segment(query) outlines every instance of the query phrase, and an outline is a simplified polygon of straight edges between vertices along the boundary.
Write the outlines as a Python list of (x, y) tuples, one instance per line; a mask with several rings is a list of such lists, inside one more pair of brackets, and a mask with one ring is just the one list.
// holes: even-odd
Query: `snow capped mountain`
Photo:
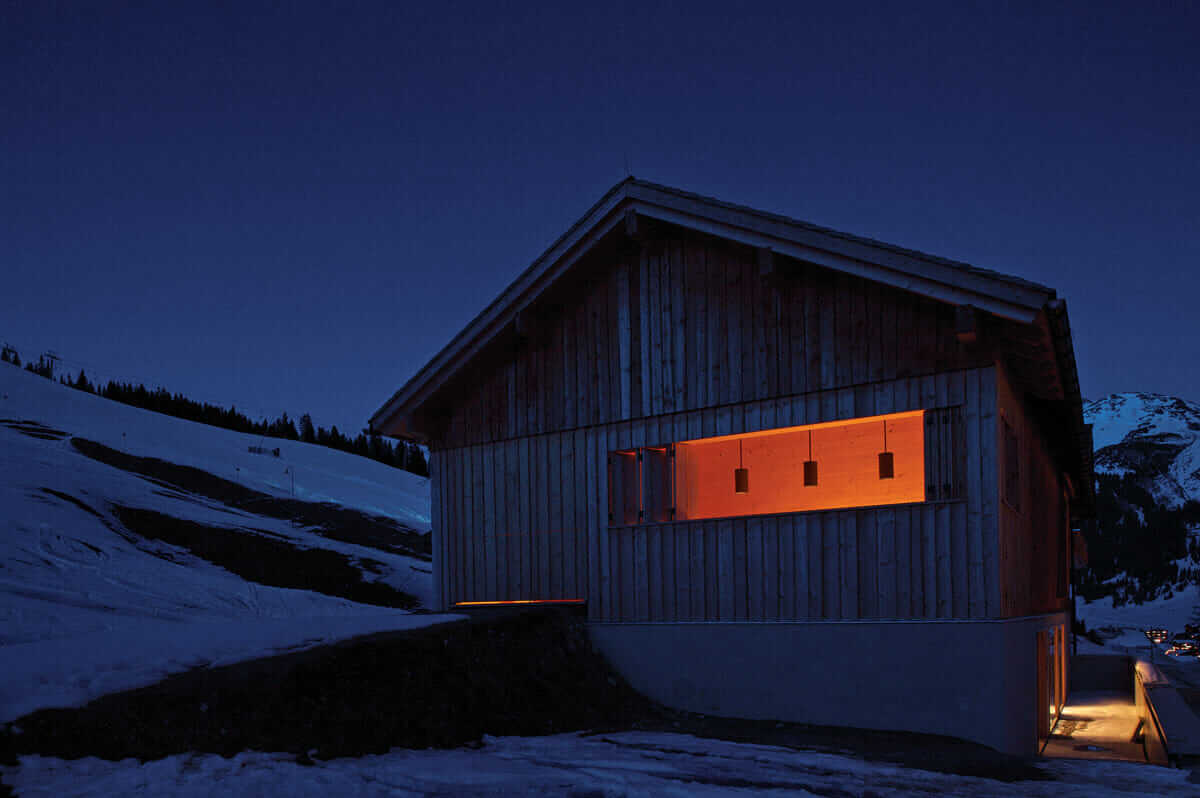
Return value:
[(1079, 596), (1094, 604), (1080, 606), (1079, 613), (1089, 624), (1118, 625), (1112, 621), (1131, 605), (1149, 606), (1173, 601), (1191, 610), (1200, 571), (1200, 405), (1178, 398), (1148, 393), (1122, 393), (1084, 404), (1084, 419), (1093, 425), (1097, 495), (1096, 522), (1084, 529), (1090, 562), (1075, 578)]
[(1093, 425), (1096, 472), (1105, 474), (1132, 475), (1162, 506), (1176, 508), (1191, 500), (1200, 501), (1200, 404), (1173, 397), (1147, 393), (1119, 393), (1084, 405), (1085, 420)]

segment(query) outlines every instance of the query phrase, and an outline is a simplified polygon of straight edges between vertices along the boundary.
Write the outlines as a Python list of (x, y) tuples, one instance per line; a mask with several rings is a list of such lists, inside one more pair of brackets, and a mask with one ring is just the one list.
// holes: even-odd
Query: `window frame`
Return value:
[[(675, 450), (674, 442), (612, 450), (608, 452), (608, 514), (610, 527), (626, 527), (659, 523), (669, 523), (676, 520)], [(621, 462), (621, 478), (617, 478), (617, 458), (633, 458), (633, 475), (630, 479), (630, 463)], [(663, 461), (658, 469), (647, 468), (647, 462), (659, 459)], [(629, 495), (628, 485), (636, 486), (636, 500)], [(658, 480), (652, 479), (655, 471), (660, 473)]]
[[(608, 528), (623, 528), (668, 523), (743, 518), (763, 518), (804, 513), (883, 508), (949, 501), (962, 501), (966, 499), (965, 473), (963, 467), (967, 452), (952, 452), (946, 466), (947, 476), (952, 475), (953, 490), (950, 495), (928, 496), (930, 458), (938, 455), (941, 438), (946, 437), (944, 444), (965, 444), (965, 430), (959, 428), (964, 420), (963, 406), (959, 404), (881, 414), (880, 418), (920, 413), (927, 420), (940, 421), (942, 413), (953, 412), (954, 435), (937, 437), (932, 445), (928, 433), (922, 439), (922, 456), (925, 462), (925, 490), (921, 499), (831, 507), (824, 507), (679, 519), (678, 514), (679, 495), (677, 449), (680, 444), (724, 438), (761, 435), (791, 430), (791, 426), (732, 433), (674, 442), (628, 447), (607, 451), (607, 497), (609, 514)], [(797, 425), (796, 428), (835, 426), (873, 420), (875, 415)], [(662, 475), (655, 488), (649, 461), (664, 456)], [(633, 457), (633, 462), (616, 469), (618, 458)], [(637, 485), (637, 497), (630, 496), (626, 485)]]

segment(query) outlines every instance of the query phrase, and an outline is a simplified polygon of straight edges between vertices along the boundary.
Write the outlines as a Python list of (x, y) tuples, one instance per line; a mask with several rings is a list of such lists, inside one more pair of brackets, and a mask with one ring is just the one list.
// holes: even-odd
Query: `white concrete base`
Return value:
[(667, 706), (711, 715), (950, 735), (978, 742), (1015, 755), (1036, 755), (1036, 633), (1067, 622), (1065, 613), (1006, 620), (864, 621), (682, 623), (592, 623), (588, 626), (595, 644), (637, 690)]

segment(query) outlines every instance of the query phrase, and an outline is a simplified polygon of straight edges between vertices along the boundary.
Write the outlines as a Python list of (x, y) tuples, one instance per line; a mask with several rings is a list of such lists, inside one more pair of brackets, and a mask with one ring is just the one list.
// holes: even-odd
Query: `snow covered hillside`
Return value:
[(1148, 489), (1159, 503), (1174, 508), (1189, 500), (1200, 501), (1200, 405), (1178, 398), (1146, 393), (1120, 393), (1084, 405), (1085, 421), (1092, 424), (1097, 473), (1132, 474), (1144, 478)]
[(423, 625), (441, 618), (407, 613), (403, 608), (428, 604), (431, 566), (420, 545), (429, 527), (429, 480), (363, 458), (299, 442), (269, 440), (280, 456), (250, 453), (258, 438), (137, 409), (60, 385), (15, 367), (0, 364), (0, 673), (0, 723), (40, 707), (77, 705), (106, 692), (152, 683), (171, 673), (206, 664), (230, 662), (358, 634)]

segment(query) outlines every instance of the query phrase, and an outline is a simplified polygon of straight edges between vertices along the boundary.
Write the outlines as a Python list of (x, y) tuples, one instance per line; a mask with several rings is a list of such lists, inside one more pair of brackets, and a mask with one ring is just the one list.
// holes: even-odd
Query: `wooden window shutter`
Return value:
[(638, 453), (635, 449), (609, 452), (608, 473), (609, 523), (615, 525), (629, 525), (638, 523), (641, 506), (639, 464)]
[(674, 509), (673, 504), (671, 446), (664, 445), (660, 447), (646, 447), (643, 451), (642, 470), (643, 522), (664, 522), (673, 520)]
[(963, 406), (958, 405), (949, 407), (925, 410), (925, 469), (926, 501), (958, 500), (965, 498), (966, 444)]

